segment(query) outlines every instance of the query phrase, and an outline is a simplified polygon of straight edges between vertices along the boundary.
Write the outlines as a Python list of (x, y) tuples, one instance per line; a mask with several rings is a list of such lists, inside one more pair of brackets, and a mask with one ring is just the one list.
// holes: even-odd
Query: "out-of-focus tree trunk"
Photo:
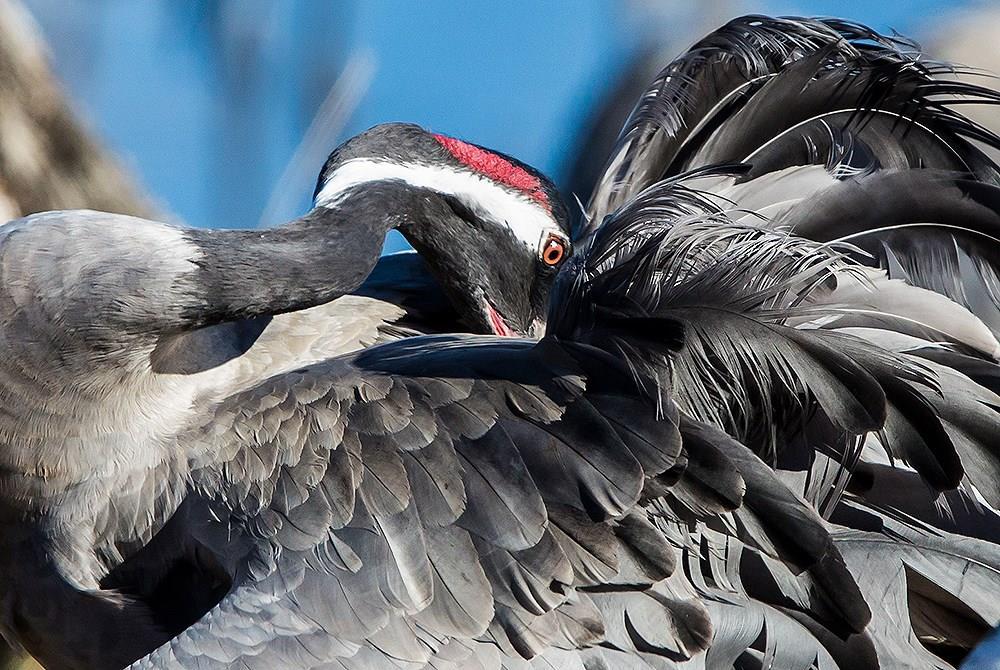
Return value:
[(87, 208), (139, 215), (151, 215), (152, 206), (118, 164), (90, 135), (75, 117), (48, 66), (46, 50), (37, 27), (25, 9), (15, 0), (0, 0), (0, 222), (30, 213), (54, 209)]
[[(930, 56), (955, 64), (965, 70), (972, 68), (979, 72), (974, 73), (964, 72), (956, 78), (992, 88), (998, 88), (996, 76), (1000, 74), (1000, 8), (988, 2), (976, 7), (974, 3), (971, 9), (957, 12), (943, 22), (939, 20), (927, 28), (928, 34), (923, 41)], [(1000, 132), (1000, 108), (996, 105), (963, 105), (961, 111), (994, 133)], [(986, 148), (987, 153), (995, 160), (1000, 161), (1000, 151)]]
[[(30, 213), (54, 209), (87, 208), (145, 216), (151, 215), (154, 208), (132, 180), (77, 120), (48, 66), (46, 49), (36, 25), (27, 12), (16, 0), (0, 0), (0, 223)], [(31, 659), (13, 652), (0, 638), (0, 670), (36, 670), (40, 667)]]

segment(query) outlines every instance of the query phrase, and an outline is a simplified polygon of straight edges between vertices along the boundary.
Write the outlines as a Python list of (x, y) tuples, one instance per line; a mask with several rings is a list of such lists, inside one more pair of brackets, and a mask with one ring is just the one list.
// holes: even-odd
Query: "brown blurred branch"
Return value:
[(147, 216), (154, 210), (149, 201), (110, 155), (93, 138), (74, 115), (49, 68), (46, 49), (36, 25), (27, 12), (16, 0), (0, 0), (0, 222), (30, 213), (54, 209), (87, 208)]
[(8, 647), (6, 647), (0, 640), (0, 669), (5, 670), (38, 670), (39, 666), (30, 657), (17, 655)]

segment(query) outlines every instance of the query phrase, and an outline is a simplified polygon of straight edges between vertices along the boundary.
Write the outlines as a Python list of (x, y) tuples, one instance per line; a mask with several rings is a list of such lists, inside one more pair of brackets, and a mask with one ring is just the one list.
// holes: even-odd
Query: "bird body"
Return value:
[[(0, 631), (54, 668), (484, 668), (784, 668), (949, 667), (1000, 617), (993, 593), (1000, 584), (1000, 468), (994, 444), (1000, 413), (995, 249), (1000, 171), (974, 144), (1000, 141), (955, 112), (949, 94), (996, 100), (989, 90), (945, 81), (898, 42), (845, 22), (743, 17), (713, 33), (664, 71), (639, 101), (571, 242), (564, 211), (548, 180), (510, 157), (401, 123), (377, 127), (335, 149), (320, 175), (314, 209), (294, 222), (266, 231), (202, 231), (89, 212), (46, 213), (0, 227), (0, 444)], [(383, 234), (401, 230), (420, 255), (377, 259)], [(461, 325), (480, 334), (417, 335)], [(406, 287), (387, 280), (401, 267), (409, 272)]]
[[(5, 224), (0, 230), (0, 317), (4, 355), (2, 396), (8, 410), (0, 421), (0, 516), (12, 529), (1, 537), (5, 564), (0, 628), (56, 667), (116, 667), (141, 655), (132, 645), (149, 646), (151, 638), (167, 639), (145, 607), (101, 586), (107, 575), (149, 543), (178, 512), (192, 485), (194, 455), (180, 437), (223, 400), (278, 376), (390, 338), (383, 328), (408, 314), (404, 308), (374, 297), (346, 295), (360, 285), (375, 265), (386, 229), (400, 226), (419, 243), (454, 249), (463, 262), (480, 262), (458, 276), (475, 281), (474, 324), (505, 323), (485, 296), (491, 282), (482, 243), (464, 245), (453, 221), (460, 220), (467, 235), (488, 234), (490, 223), (480, 223), (473, 212), (496, 208), (505, 194), (515, 212), (537, 211), (535, 240), (527, 246), (528, 222), (515, 231), (502, 222), (491, 247), (513, 246), (509, 261), (522, 256), (542, 266), (539, 247), (560, 225), (548, 200), (522, 196), (466, 169), (489, 201), (479, 206), (473, 194), (436, 190), (399, 172), (402, 163), (382, 162), (383, 171), (357, 177), (356, 168), (367, 159), (353, 155), (343, 166), (327, 165), (315, 209), (297, 221), (266, 231), (217, 231), (188, 229), (131, 217), (84, 211), (42, 213)], [(73, 661), (59, 655), (79, 647), (71, 637), (85, 632), (73, 624), (79, 612), (93, 611), (92, 630), (118, 639), (119, 653), (92, 652)], [(431, 136), (413, 126), (383, 126), (340, 151), (374, 150), (390, 134), (419, 140)], [(538, 309), (527, 294), (492, 298), (518, 320)], [(39, 611), (23, 588), (50, 587), (34, 594), (47, 604)], [(59, 650), (34, 643), (51, 635), (64, 638)], [(462, 165), (437, 168), (461, 184)], [(465, 203), (459, 215), (445, 199), (453, 196)]]

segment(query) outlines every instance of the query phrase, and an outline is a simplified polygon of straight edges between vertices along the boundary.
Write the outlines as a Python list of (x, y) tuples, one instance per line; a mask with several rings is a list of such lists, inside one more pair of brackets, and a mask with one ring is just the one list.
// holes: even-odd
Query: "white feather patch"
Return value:
[(390, 180), (401, 181), (414, 187), (432, 190), (455, 198), (483, 219), (495, 221), (509, 228), (513, 235), (532, 251), (537, 251), (545, 234), (559, 228), (549, 213), (525, 196), (521, 196), (501, 186), (487, 177), (471, 171), (437, 165), (425, 165), (413, 163), (397, 163), (367, 159), (353, 159), (342, 164), (331, 174), (316, 197), (316, 206), (335, 207), (347, 196), (352, 188), (367, 183)]

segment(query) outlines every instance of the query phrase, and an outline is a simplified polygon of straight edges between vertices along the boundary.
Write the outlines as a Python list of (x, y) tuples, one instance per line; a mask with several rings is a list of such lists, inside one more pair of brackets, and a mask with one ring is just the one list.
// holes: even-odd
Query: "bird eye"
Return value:
[(566, 243), (560, 238), (551, 234), (544, 244), (542, 249), (541, 258), (546, 265), (553, 267), (558, 265), (564, 258), (567, 252)]

